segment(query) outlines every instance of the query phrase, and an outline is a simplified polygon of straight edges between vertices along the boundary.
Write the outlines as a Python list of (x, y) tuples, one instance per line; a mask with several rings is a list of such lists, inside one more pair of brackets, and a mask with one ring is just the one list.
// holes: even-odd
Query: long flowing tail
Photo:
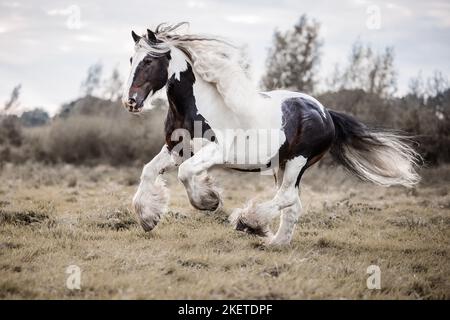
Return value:
[(406, 136), (392, 131), (369, 128), (351, 116), (330, 110), (329, 112), (334, 122), (336, 138), (330, 150), (333, 157), (348, 170), (363, 180), (372, 182), (383, 186), (400, 185), (411, 187), (420, 181), (420, 177), (414, 168), (421, 162), (421, 157), (409, 144), (410, 140)]

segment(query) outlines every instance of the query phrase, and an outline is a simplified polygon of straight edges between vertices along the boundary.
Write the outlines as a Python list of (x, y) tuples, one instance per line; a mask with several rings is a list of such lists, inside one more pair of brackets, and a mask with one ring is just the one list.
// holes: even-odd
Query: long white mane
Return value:
[(259, 96), (255, 86), (251, 79), (247, 69), (248, 63), (241, 49), (220, 38), (186, 33), (181, 33), (181, 28), (189, 24), (184, 22), (175, 25), (159, 24), (155, 31), (155, 36), (160, 42), (156, 44), (145, 41), (140, 41), (138, 45), (143, 47), (151, 54), (156, 56), (170, 51), (172, 47), (177, 48), (183, 52), (189, 60), (195, 73), (205, 81), (214, 85), (228, 107), (237, 114), (246, 112)]

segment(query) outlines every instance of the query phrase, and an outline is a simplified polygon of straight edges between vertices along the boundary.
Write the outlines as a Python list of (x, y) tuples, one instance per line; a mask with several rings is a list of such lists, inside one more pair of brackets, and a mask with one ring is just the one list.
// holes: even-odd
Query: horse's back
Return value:
[(315, 109), (320, 111), (320, 112), (325, 118), (327, 114), (325, 107), (316, 99), (308, 94), (286, 90), (272, 90), (274, 91), (261, 92), (261, 94), (279, 102), (281, 106), (283, 105), (286, 100), (295, 98), (304, 101)]
[(287, 160), (300, 155), (307, 158), (310, 164), (314, 162), (329, 149), (334, 139), (335, 130), (332, 118), (324, 106), (317, 100), (307, 94), (283, 90), (278, 90), (265, 93), (273, 99), (278, 99), (282, 110), (282, 120), (283, 128), (286, 138), (286, 142), (280, 151), (282, 157)]

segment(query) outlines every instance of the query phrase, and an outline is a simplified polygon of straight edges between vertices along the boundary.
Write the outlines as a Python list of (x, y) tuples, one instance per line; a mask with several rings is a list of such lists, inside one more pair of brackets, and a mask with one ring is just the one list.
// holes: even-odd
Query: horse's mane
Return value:
[(221, 38), (195, 34), (181, 33), (180, 29), (189, 23), (183, 22), (174, 25), (162, 24), (157, 26), (154, 33), (158, 41), (156, 44), (149, 42), (148, 38), (145, 38), (144, 47), (152, 54), (159, 55), (169, 51), (171, 47), (175, 47), (182, 51), (188, 58), (195, 72), (205, 81), (215, 85), (219, 93), (228, 107), (237, 112), (241, 112), (248, 109), (247, 103), (250, 103), (252, 97), (257, 95), (257, 91), (251, 80), (247, 69), (248, 63), (245, 56), (240, 48)]

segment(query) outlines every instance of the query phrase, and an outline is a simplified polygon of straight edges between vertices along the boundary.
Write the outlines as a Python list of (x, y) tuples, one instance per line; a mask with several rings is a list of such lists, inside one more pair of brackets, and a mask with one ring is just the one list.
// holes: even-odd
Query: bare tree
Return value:
[(348, 64), (341, 73), (337, 66), (331, 78), (332, 88), (345, 89), (362, 89), (366, 92), (378, 95), (385, 98), (391, 96), (396, 92), (397, 86), (397, 73), (394, 66), (394, 51), (392, 47), (386, 47), (384, 53), (375, 53), (369, 45), (363, 45), (360, 41), (356, 41), (353, 45), (350, 55)]
[(123, 86), (123, 82), (116, 66), (113, 70), (111, 75), (109, 79), (107, 79), (104, 83), (104, 94), (105, 98), (112, 101), (116, 101), (120, 98), (122, 93), (121, 90)]
[(435, 70), (432, 75), (432, 76), (427, 79), (427, 93), (428, 95), (433, 97), (438, 96), (442, 94), (447, 90), (449, 89), (449, 82), (447, 77), (445, 77), (441, 71)]
[(328, 85), (329, 90), (334, 91), (340, 91), (338, 90), (342, 89), (342, 72), (339, 66), (340, 65), (336, 63), (334, 66), (334, 68), (332, 73), (330, 77), (325, 80), (327, 85)]
[(391, 96), (396, 93), (397, 87), (397, 73), (394, 66), (394, 51), (393, 47), (386, 47), (384, 54), (378, 55), (374, 60), (374, 64), (372, 68), (371, 73), (369, 73), (370, 83), (370, 87), (369, 92), (374, 93), (382, 97), (387, 97)]
[(409, 80), (408, 86), (410, 94), (418, 98), (422, 98), (425, 96), (426, 92), (423, 78), (422, 73), (422, 71), (418, 71), (420, 72), (414, 77)]
[(97, 90), (100, 84), (103, 67), (101, 63), (99, 62), (95, 64), (90, 66), (87, 73), (86, 79), (82, 82), (81, 87), (82, 94), (87, 95), (85, 96), (90, 96), (95, 92), (93, 91)]
[(3, 111), (6, 112), (11, 109), (13, 109), (19, 106), (20, 91), (21, 91), (22, 86), (23, 85), (19, 84), (15, 86), (11, 92), (10, 97), (4, 106)]
[(316, 84), (316, 69), (319, 63), (321, 42), (319, 39), (319, 31), (320, 27), (319, 23), (313, 20), (310, 21), (306, 15), (302, 15), (297, 23), (292, 29), (285, 32), (275, 31), (273, 39), (273, 44), (269, 52), (267, 59), (267, 68), (266, 73), (263, 77), (261, 83), (262, 87), (268, 90), (280, 88), (284, 88), (299, 91), (313, 92)]
[(445, 93), (450, 88), (450, 84), (448, 79), (442, 72), (438, 70), (434, 70), (431, 76), (425, 79), (424, 79), (421, 71), (414, 77), (409, 80), (409, 91), (412, 95), (426, 99), (430, 98), (437, 97)]

